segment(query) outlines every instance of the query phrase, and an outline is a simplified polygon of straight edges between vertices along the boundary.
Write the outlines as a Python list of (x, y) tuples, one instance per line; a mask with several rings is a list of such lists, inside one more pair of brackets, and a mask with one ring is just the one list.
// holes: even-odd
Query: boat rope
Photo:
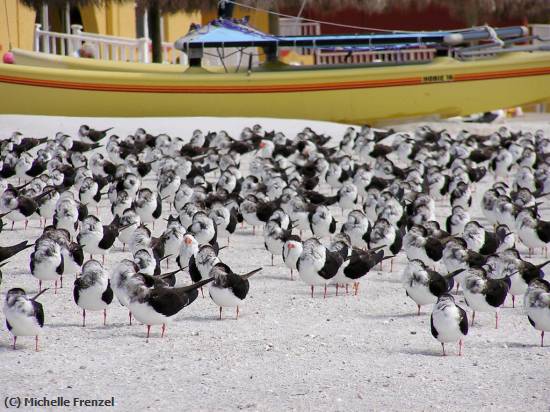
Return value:
[[(301, 20), (306, 22), (315, 23), (336, 27), (347, 28), (366, 31), (372, 31), (388, 33), (419, 33), (419, 31), (387, 29), (376, 28), (372, 27), (349, 25), (327, 21), (306, 18), (277, 12), (245, 4), (232, 0), (220, 0), (219, 2), (231, 3), (237, 6), (259, 12), (275, 15), (281, 17)], [(444, 30), (445, 32), (449, 31), (456, 32), (468, 31), (474, 29), (485, 28), (488, 26), (473, 26), (470, 28), (465, 28), (449, 30)]]
[[(4, 2), (5, 7), (6, 19), (6, 25), (7, 29), (8, 39), (9, 50), (13, 49), (12, 48), (11, 38), (10, 29), (9, 18), (7, 2), (6, 0)], [(15, 6), (17, 7), (17, 3)]]
[(503, 47), (505, 43), (504, 42), (503, 40), (499, 38), (497, 33), (493, 27), (486, 25), (485, 27), (490, 37), (493, 42), (501, 47)]

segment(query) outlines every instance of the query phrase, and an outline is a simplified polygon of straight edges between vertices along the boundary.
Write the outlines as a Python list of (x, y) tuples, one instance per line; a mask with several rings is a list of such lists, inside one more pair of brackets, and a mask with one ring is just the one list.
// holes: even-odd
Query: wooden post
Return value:
[(160, 17), (161, 15), (158, 3), (157, 1), (151, 3), (150, 7), (148, 9), (148, 18), (150, 34), (152, 45), (152, 61), (155, 63), (162, 63), (162, 41)]

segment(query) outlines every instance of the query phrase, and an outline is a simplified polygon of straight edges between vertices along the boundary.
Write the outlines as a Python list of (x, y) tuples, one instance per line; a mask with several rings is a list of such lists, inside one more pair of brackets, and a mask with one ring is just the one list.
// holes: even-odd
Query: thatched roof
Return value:
[[(431, 4), (447, 7), (453, 13), (467, 20), (477, 19), (479, 24), (490, 18), (511, 19), (518, 19), (527, 18), (531, 21), (549, 22), (550, 18), (550, 0), (307, 0), (306, 9), (314, 8), (329, 16), (331, 11), (346, 8), (355, 8), (361, 10), (368, 10), (373, 13), (378, 13), (386, 10), (407, 8), (421, 9)], [(211, 10), (217, 8), (219, 0), (135, 0), (138, 7), (153, 7), (157, 6), (164, 12)], [(241, 3), (264, 9), (278, 10), (276, 9), (297, 10), (301, 8), (304, 0), (235, 0)], [(27, 6), (38, 8), (43, 4), (54, 6), (62, 6), (68, 1), (71, 5), (78, 6), (93, 4), (99, 5), (111, 1), (118, 2), (133, 1), (131, 0), (19, 0)]]
[(60, 7), (64, 6), (67, 2), (73, 6), (84, 6), (92, 4), (93, 5), (99, 5), (105, 2), (103, 0), (20, 0), (21, 3), (29, 7), (33, 8), (38, 9), (45, 4), (52, 7)]

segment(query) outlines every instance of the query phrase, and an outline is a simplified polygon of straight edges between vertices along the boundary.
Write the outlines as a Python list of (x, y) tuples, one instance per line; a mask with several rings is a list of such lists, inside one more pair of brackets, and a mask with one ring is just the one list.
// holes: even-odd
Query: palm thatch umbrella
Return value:
[(460, 1), (448, 0), (431, 0), (435, 3), (447, 7), (451, 13), (461, 17), (464, 21), (470, 25), (475, 25), (482, 24), (491, 19), (518, 20), (528, 20), (531, 22), (536, 22), (547, 23), (550, 18), (550, 0), (464, 0)]

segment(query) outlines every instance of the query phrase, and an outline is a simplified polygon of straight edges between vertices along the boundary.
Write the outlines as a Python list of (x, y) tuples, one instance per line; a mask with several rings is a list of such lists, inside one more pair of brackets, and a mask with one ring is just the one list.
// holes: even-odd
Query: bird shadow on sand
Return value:
[(52, 324), (48, 324), (47, 327), (49, 328), (56, 329), (69, 328), (78, 327), (82, 328), (82, 324), (80, 323), (56, 323)]
[(412, 312), (410, 313), (388, 314), (378, 315), (374, 315), (364, 314), (365, 318), (374, 319), (383, 319), (388, 320), (391, 318), (422, 318), (423, 315), (428, 315), (428, 313), (422, 313), (422, 311), (419, 317), (416, 312)]
[(441, 358), (459, 356), (456, 354), (451, 352), (449, 353), (444, 357), (441, 352), (442, 351), (427, 350), (423, 349), (414, 349), (410, 348), (412, 349), (404, 349), (397, 351), (400, 353), (408, 355), (418, 355), (425, 356), (433, 358)]
[(541, 348), (540, 343), (530, 343), (528, 344), (520, 342), (505, 342), (505, 345), (509, 348), (519, 348), (523, 349), (528, 348), (532, 349)]
[[(285, 281), (294, 282), (297, 280), (296, 278), (293, 280), (290, 279), (290, 275), (287, 275), (286, 277), (283, 275), (268, 275), (265, 274), (260, 277), (264, 279), (265, 279), (281, 281)], [(276, 266), (268, 266), (268, 268), (271, 268)]]

